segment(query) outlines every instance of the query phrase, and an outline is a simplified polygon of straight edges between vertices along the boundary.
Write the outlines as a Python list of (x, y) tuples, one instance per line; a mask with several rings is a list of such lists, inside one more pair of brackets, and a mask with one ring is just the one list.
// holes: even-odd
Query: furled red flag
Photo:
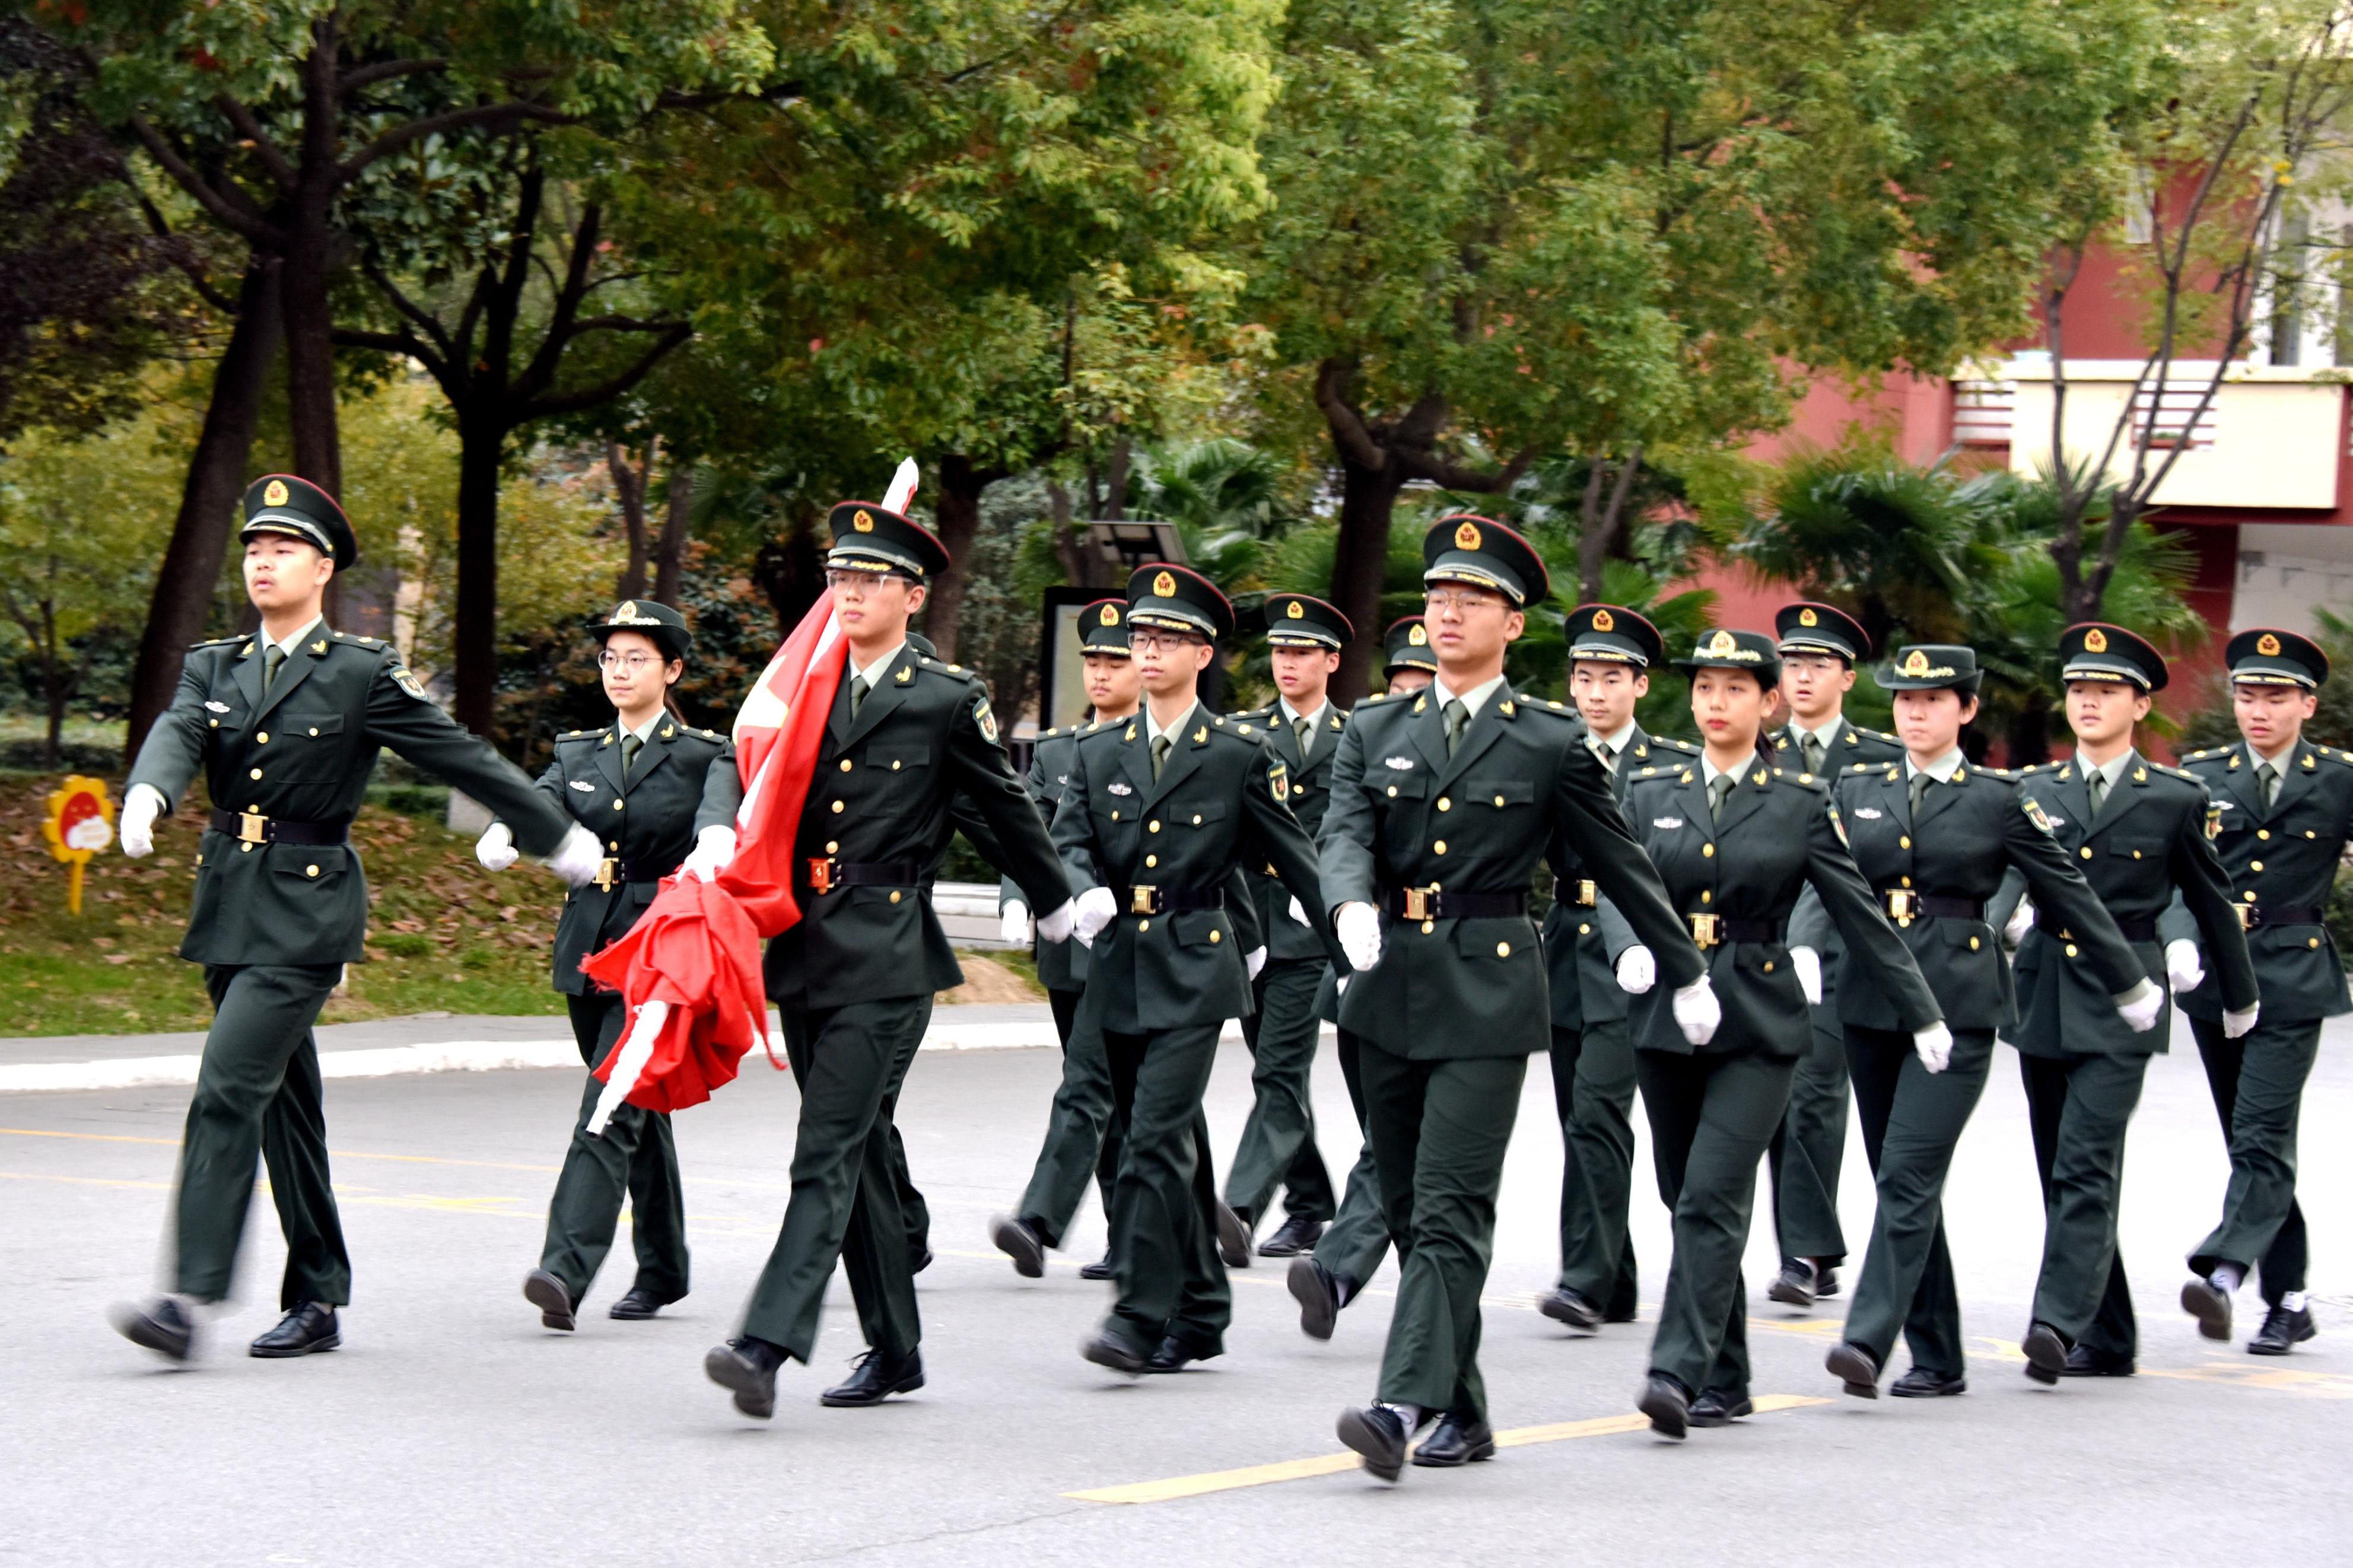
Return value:
[[(847, 648), (828, 596), (818, 600), (775, 656), (740, 708), (733, 731), (745, 795), (737, 814), (735, 854), (713, 882), (673, 873), (631, 931), (582, 963), (585, 974), (625, 994), (628, 1012), (626, 1036), (596, 1073), (606, 1084), (588, 1128), (597, 1135), (623, 1101), (665, 1113), (700, 1103), (736, 1075), (741, 1058), (758, 1043), (780, 1071), (785, 1066), (766, 1031), (760, 942), (795, 925), (801, 914), (793, 889), (792, 854), (825, 728), (846, 670)], [(902, 511), (916, 487), (915, 465), (903, 460), (882, 505)]]

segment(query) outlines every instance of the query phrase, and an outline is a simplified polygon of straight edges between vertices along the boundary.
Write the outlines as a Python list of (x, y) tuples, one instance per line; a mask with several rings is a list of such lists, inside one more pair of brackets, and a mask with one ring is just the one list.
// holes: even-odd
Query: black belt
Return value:
[(1414, 921), (1467, 918), (1475, 919), (1525, 916), (1526, 894), (1523, 892), (1449, 891), (1433, 888), (1407, 888), (1384, 890), (1380, 907), (1393, 918)]
[(1980, 900), (1922, 893), (1910, 889), (1899, 888), (1880, 890), (1883, 906), (1889, 916), (1899, 923), (1908, 923), (1911, 920), (1926, 918), (1951, 919), (1982, 921), (1985, 917), (1985, 904)]
[(2293, 925), (2315, 925), (2324, 923), (2326, 912), (2320, 906), (2283, 906), (2238, 904), (2234, 906), (2243, 929), (2252, 930), (2261, 927)]
[(921, 882), (921, 866), (913, 860), (864, 863), (843, 862), (832, 858), (804, 858), (807, 884), (811, 890), (821, 894), (845, 887), (868, 886), (913, 887)]
[(601, 862), (598, 872), (592, 879), (593, 885), (607, 891), (615, 885), (635, 883), (657, 883), (677, 870), (682, 859), (663, 860), (641, 858), (634, 859), (607, 858)]
[(1570, 883), (1556, 878), (1552, 885), (1552, 896), (1555, 902), (1584, 908), (1592, 908), (1598, 903), (1598, 887), (1592, 879), (1582, 879)]
[(1219, 910), (1225, 906), (1222, 889), (1184, 889), (1145, 885), (1113, 885), (1120, 913), (1148, 916), (1165, 913)]
[(344, 844), (348, 836), (349, 819), (322, 822), (296, 822), (249, 812), (237, 813), (216, 809), (210, 813), (209, 826), (214, 830), (249, 844), (283, 844), (316, 847)]
[(1779, 921), (1750, 920), (1709, 913), (1687, 915), (1695, 946), (1705, 949), (1729, 942), (1779, 943), (1785, 940), (1786, 922)]

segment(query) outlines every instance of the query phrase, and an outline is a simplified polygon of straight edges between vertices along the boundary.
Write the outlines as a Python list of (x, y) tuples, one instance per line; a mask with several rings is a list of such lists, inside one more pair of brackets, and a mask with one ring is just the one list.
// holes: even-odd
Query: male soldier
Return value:
[(1180, 565), (1146, 563), (1128, 583), (1131, 647), (1145, 694), (1143, 712), (1124, 725), (1102, 725), (1082, 735), (1052, 831), (1077, 897), (1077, 935), (1092, 943), (1088, 983), (1074, 1030), (1101, 1032), (1127, 1139), (1113, 1192), (1111, 1247), (1117, 1287), (1113, 1313), (1080, 1348), (1084, 1359), (1124, 1373), (1171, 1373), (1221, 1352), (1231, 1296), (1216, 1248), (1216, 1196), (1203, 1100), (1222, 1023), (1249, 1012), (1250, 974), (1226, 906), (1240, 865), (1271, 864), (1328, 943), (1313, 844), (1289, 808), (1287, 767), (1257, 725), (1208, 715), (1197, 700), (1197, 680), (1234, 624), (1230, 604), (1208, 580)]
[[(2022, 1343), (2030, 1379), (2053, 1384), (2061, 1375), (2130, 1375), (2135, 1369), (2137, 1323), (2116, 1239), (2124, 1143), (2151, 1054), (2168, 1049), (2172, 1020), (2163, 1012), (2147, 1033), (2131, 1031), (2084, 970), (2063, 956), (2070, 932), (2035, 925), (2023, 935), (2014, 964), (2019, 1018), (2000, 1034), (2017, 1047), (2046, 1207), (2046, 1241), (2030, 1328)], [(2169, 977), (2175, 994), (2196, 989), (2204, 979), (2197, 944), (2183, 939), (2158, 947), (2158, 917), (2179, 899), (2216, 961), (2221, 994), (2248, 1026), (2256, 1015), (2256, 978), (2232, 902), (2229, 879), (2206, 832), (2211, 808), (2205, 786), (2190, 774), (2143, 760), (2133, 746), (2134, 729), (2168, 679), (2165, 661), (2151, 644), (2115, 625), (2078, 624), (2061, 637), (2066, 718), (2078, 743), (2072, 760), (2021, 773), (2065, 847), (2156, 983)], [(1987, 919), (1997, 928), (2034, 922), (2022, 874), (2010, 870)]]
[(1451, 1466), (1488, 1458), (1494, 1450), (1476, 1357), (1498, 1187), (1529, 1055), (1549, 1047), (1546, 969), (1525, 900), (1539, 853), (1573, 847), (1576, 870), (1593, 877), (1675, 986), (1675, 1016), (1695, 1042), (1710, 1037), (1719, 1015), (1699, 952), (1618, 812), (1606, 774), (1564, 704), (1521, 700), (1503, 672), (1506, 647), (1525, 630), (1525, 606), (1550, 591), (1542, 558), (1515, 531), (1481, 517), (1447, 516), (1426, 537), (1427, 625), (1440, 668), (1430, 689), (1409, 699), (1373, 699), (1358, 706), (1343, 733), (1322, 844), (1324, 882), (1352, 977), (1340, 1001), (1342, 1032), (1355, 1037), (1388, 1227), (1398, 1245), (1402, 1269), (1375, 1405), (1343, 1411), (1336, 1430), (1375, 1476), (1395, 1481), (1425, 1419), (1445, 1418), (1412, 1457), (1419, 1465)]
[[(1045, 1249), (1059, 1247), (1083, 1194), (1091, 1168), (1108, 1219), (1119, 1163), (1120, 1129), (1110, 1115), (1113, 1095), (1109, 1064), (1098, 1035), (1073, 1038), (1073, 1026), (1088, 970), (1088, 951), (1082, 943), (1039, 942), (1036, 947), (1038, 973), (1047, 990), (1064, 1058), (1064, 1077), (1053, 1102), (1047, 1136), (1017, 1214), (992, 1216), (991, 1238), (1026, 1279), (1043, 1276)], [(1127, 720), (1137, 712), (1142, 687), (1131, 653), (1124, 599), (1103, 599), (1080, 611), (1082, 668), (1092, 708), (1089, 722), (1041, 732), (1034, 749), (1027, 784), (1050, 823), (1067, 787), (1079, 737), (1090, 728)], [(1029, 911), (1008, 879), (1000, 890), (1008, 939)], [(1112, 1278), (1109, 1255), (1081, 1268), (1082, 1278), (1097, 1280)]]
[(827, 576), (848, 659), (800, 817), (793, 858), (802, 919), (768, 946), (766, 994), (778, 1004), (800, 1103), (788, 1203), (779, 1237), (748, 1305), (741, 1337), (707, 1353), (705, 1370), (747, 1416), (772, 1416), (777, 1368), (788, 1358), (809, 1363), (828, 1280), (843, 1262), (869, 1347), (850, 1378), (820, 1395), (828, 1406), (865, 1406), (923, 1385), (912, 1254), (892, 1135), (893, 1108), (937, 991), (961, 984), (962, 975), (931, 904), (930, 889), (953, 832), (959, 795), (996, 838), (1000, 864), (1022, 888), (1049, 942), (1067, 937), (1071, 912), (1060, 868), (1035, 806), (1005, 754), (982, 681), (910, 646), (907, 622), (925, 600), (924, 578), (948, 565), (948, 552), (926, 529), (872, 502), (845, 501), (832, 509)]
[[(1794, 950), (1790, 956), (1810, 1005), (1813, 1023), (1812, 1050), (1799, 1062), (1785, 1118), (1767, 1152), (1781, 1268), (1767, 1293), (1772, 1300), (1802, 1309), (1839, 1292), (1836, 1270), (1846, 1250), (1836, 1206), (1848, 1125), (1849, 1085), (1842, 1035), (1830, 978), (1844, 951), (1834, 923), (1820, 923), (1833, 951)], [(1782, 665), (1780, 689), (1792, 719), (1770, 738), (1777, 752), (1789, 752), (1794, 768), (1818, 777), (1902, 761), (1903, 743), (1892, 734), (1856, 726), (1842, 712), (1843, 695), (1854, 687), (1856, 660), (1873, 654), (1869, 636), (1855, 620), (1829, 605), (1801, 601), (1783, 607), (1775, 618)]]
[(1385, 635), (1383, 678), (1387, 695), (1393, 696), (1419, 690), (1430, 685), (1437, 671), (1436, 658), (1430, 649), (1427, 624), (1421, 616), (1408, 616), (1391, 624)]
[[(1638, 1273), (1629, 1226), (1637, 1064), (1628, 1031), (1629, 989), (1646, 991), (1655, 977), (1652, 958), (1600, 895), (1598, 881), (1580, 866), (1577, 844), (1564, 840), (1552, 856), (1560, 871), (1543, 931), (1552, 1019), (1550, 1064), (1565, 1151), (1560, 1212), (1561, 1271), (1556, 1288), (1537, 1302), (1542, 1314), (1585, 1332), (1636, 1317)], [(1686, 743), (1650, 737), (1634, 718), (1636, 703), (1649, 691), (1649, 665), (1664, 655), (1662, 637), (1648, 620), (1624, 606), (1593, 604), (1569, 613), (1571, 695), (1586, 727), (1585, 745), (1607, 773), (1613, 800), (1622, 802), (1627, 785), (1659, 747), (1689, 752)]]
[(518, 841), (575, 887), (593, 877), (604, 854), (598, 840), (533, 787), (529, 778), (438, 709), (390, 645), (329, 630), (321, 616), (325, 585), (359, 555), (353, 531), (333, 498), (300, 477), (271, 474), (255, 481), (244, 497), (244, 583), (262, 622), (258, 632), (196, 645), (187, 656), (174, 701), (147, 737), (131, 775), (121, 818), (122, 848), (134, 858), (152, 853), (154, 819), (170, 812), (200, 767), (216, 806), (200, 845), (190, 925), (180, 955), (202, 964), (216, 1013), (185, 1125), (176, 1203), (174, 1292), (114, 1309), (113, 1325), (129, 1339), (177, 1362), (190, 1356), (198, 1307), (227, 1297), (253, 1186), (257, 1151), (266, 1162), (289, 1252), (281, 1290), (282, 1321), (250, 1345), (255, 1357), (295, 1357), (340, 1345), (339, 1307), (350, 1300), (350, 1269), (331, 1183), (313, 1022), (346, 963), (363, 961), (368, 898), (360, 861), (346, 837), (381, 746), (457, 786), (509, 819)]
[[(2282, 1355), (2316, 1333), (2306, 1299), (2308, 1237), (2295, 1192), (2297, 1123), (2302, 1089), (2315, 1061), (2322, 1021), (2350, 1011), (2343, 964), (2323, 920), (2353, 820), (2353, 753), (2315, 745), (2301, 737), (2330, 666), (2309, 638), (2277, 628), (2257, 628), (2232, 637), (2225, 650), (2241, 744), (2199, 752), (2182, 760), (2186, 770), (2207, 785), (2216, 808), (2216, 846), (2229, 872), (2263, 1000), (2260, 1026), (2251, 1007), (2233, 1016), (2231, 995), (2200, 984), (2183, 997), (2229, 1144), (2232, 1168), (2221, 1224), (2193, 1251), (2180, 1299), (2207, 1338), (2227, 1341), (2232, 1331), (2232, 1296), (2259, 1262), (2267, 1316), (2247, 1348), (2252, 1354)], [(2178, 905), (2165, 918), (2166, 937), (2195, 941), (2200, 936), (2186, 909)]]
[[(1240, 1140), (1219, 1216), (1220, 1255), (1230, 1268), (1250, 1266), (1252, 1232), (1281, 1183), (1285, 1188), (1286, 1221), (1257, 1249), (1261, 1257), (1290, 1258), (1313, 1250), (1336, 1210), (1336, 1197), (1316, 1143), (1309, 1080), (1321, 1033), (1315, 1001), (1331, 970), (1326, 953), (1306, 922), (1303, 906), (1261, 866), (1243, 869), (1270, 955), (1254, 982), (1255, 1013), (1242, 1021), (1253, 1061), (1254, 1104)], [(1271, 746), (1287, 764), (1293, 812), (1311, 837), (1319, 831), (1326, 810), (1330, 765), (1345, 719), (1328, 698), (1328, 683), (1354, 628), (1335, 606), (1303, 594), (1271, 595), (1264, 604), (1271, 668), (1280, 696), (1274, 707), (1229, 718), (1264, 727)]]

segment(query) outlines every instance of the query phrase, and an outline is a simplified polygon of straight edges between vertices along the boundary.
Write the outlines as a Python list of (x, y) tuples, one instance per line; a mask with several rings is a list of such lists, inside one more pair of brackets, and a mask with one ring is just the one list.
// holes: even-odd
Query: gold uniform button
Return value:
[(255, 847), (252, 843), (247, 842), (241, 845), (241, 852), (247, 853), (250, 853)]
[(316, 864), (306, 866), (306, 877), (316, 878), (320, 873), (320, 868)]
[(1156, 856), (1148, 856), (1145, 858), (1147, 868), (1156, 868)]
[(900, 890), (894, 889), (890, 894), (889, 901), (894, 904), (901, 902), (902, 894)]
[[(830, 810), (835, 814), (841, 814), (845, 808), (845, 804), (842, 800), (837, 799), (830, 804)], [(617, 801), (617, 809), (620, 803)]]
[(1702, 902), (1706, 903), (1712, 902), (1712, 889), (1703, 889), (1701, 895)]
[(894, 759), (892, 764), (892, 771), (901, 771), (902, 765), (902, 761)]
[(1434, 932), (1434, 921), (1426, 920), (1421, 923), (1420, 930), (1423, 934), (1430, 934)]
[(1713, 858), (1715, 852), (1715, 846), (1712, 843), (1707, 843), (1703, 846), (1703, 858)]
[(2078, 956), (2079, 950), (2076, 944), (2068, 943), (2064, 950), (2066, 956), (2073, 958)]
[(1908, 876), (1905, 876), (1901, 879), (1902, 886), (1908, 888), (1912, 886), (1912, 880)]
[(1912, 846), (1912, 842), (1907, 836), (1899, 836), (1899, 848), (1909, 849)]
[(270, 737), (267, 731), (257, 733), (257, 744), (268, 744)]
[(845, 757), (839, 761), (839, 771), (846, 773), (852, 771), (853, 764), (851, 760)]
[(1768, 973), (1773, 972), (1775, 967), (1773, 961), (1767, 960), (1762, 966), (1763, 972)]
[(1442, 856), (1447, 853), (1448, 846), (1444, 840), (1437, 840), (1433, 846), (1433, 852), (1438, 855)]
[(2320, 944), (2318, 937), (2308, 938), (2308, 947), (2316, 949)]
[(1451, 810), (1451, 802), (1450, 797), (1440, 796), (1436, 803), (1436, 809), (1441, 812), (1446, 812)]
[(1151, 921), (1147, 919), (1139, 921), (1138, 932), (1148, 932)]
[(1387, 788), (1387, 795), (1391, 798), (1397, 797), (1398, 792), (1397, 786), (1391, 785)]
[(2079, 857), (2086, 861), (2093, 858), (2094, 852), (2088, 845), (2079, 849)]
[(1578, 930), (1579, 935), (1589, 935), (1592, 929), (1588, 921), (1588, 923), (1580, 923)]
[(1976, 936), (1970, 936), (1968, 945), (1971, 951), (1978, 951), (1980, 947), (1980, 939)]
[(1214, 928), (1209, 933), (1208, 940), (1213, 944), (1219, 943), (1221, 940), (1221, 932)]
[(1192, 825), (1197, 826), (1200, 826), (1203, 821), (1202, 816), (1198, 814), (1195, 814), (1192, 818)]
[[(612, 808), (617, 811), (621, 811), (626, 807), (623, 800), (617, 798), (612, 803)], [(839, 812), (841, 808), (841, 802), (836, 801), (833, 809)]]
[(1157, 819), (1150, 821), (1147, 825), (1148, 831), (1155, 834), (1161, 831), (1162, 823)]
[(253, 780), (259, 781), (263, 776), (263, 771), (259, 767), (249, 770), (249, 777)]
[(1111, 812), (1111, 819), (1115, 822), (1121, 820), (1121, 814), (1119, 810), (1115, 809)]
[[(216, 718), (210, 721), (210, 727), (216, 728), (219, 727), (219, 721)], [(1390, 792), (1394, 795), (1394, 789)]]
[(311, 727), (308, 732), (311, 737), (314, 738), (318, 736), (320, 732), (316, 727)]
[(1496, 955), (1500, 958), (1508, 958), (1511, 952), (1509, 942), (1499, 942), (1496, 945)]
[(1505, 804), (1505, 797), (1500, 795), (1493, 796), (1493, 805), (1497, 807), (1503, 807)]
[(2262, 840), (2268, 840), (2270, 834), (2268, 829), (2259, 829), (2257, 835), (2258, 838)]
[(617, 840), (608, 840), (608, 847), (614, 850), (617, 850), (619, 847)]
[(828, 855), (838, 854), (839, 847), (838, 841), (828, 841), (826, 846), (826, 850)]
[(2254, 860), (2250, 863), (2252, 870), (2259, 873), (2264, 870), (2264, 864), (2260, 860)]

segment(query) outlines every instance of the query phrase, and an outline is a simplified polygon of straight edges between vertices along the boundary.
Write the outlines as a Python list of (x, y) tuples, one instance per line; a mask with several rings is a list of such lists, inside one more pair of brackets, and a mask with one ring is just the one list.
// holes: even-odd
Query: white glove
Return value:
[(120, 814), (119, 831), (121, 847), (126, 856), (135, 858), (143, 858), (153, 852), (153, 826), (168, 804), (154, 786), (140, 782), (130, 786)]
[(1821, 1005), (1823, 972), (1819, 952), (1810, 947), (1799, 946), (1789, 950), (1789, 961), (1798, 976), (1802, 994), (1810, 1007)]
[(1255, 980), (1265, 963), (1268, 951), (1263, 944), (1245, 953), (1246, 973), (1251, 981)]
[(1072, 935), (1075, 920), (1076, 906), (1074, 901), (1066, 898), (1061, 904), (1037, 921), (1038, 935), (1049, 943), (1065, 942)]
[(736, 848), (736, 836), (733, 828), (724, 825), (712, 825), (701, 830), (692, 848), (680, 867), (682, 874), (698, 878), (706, 882), (715, 882), (716, 877), (733, 858)]
[[(1695, 1047), (1705, 1047), (1718, 1028), (1722, 1016), (1721, 1007), (1707, 977), (1704, 975), (1697, 982), (1676, 990), (1672, 995), (1672, 1007), (1677, 1024), (1688, 1042)], [(1629, 950), (1643, 952), (1647, 960), (1648, 950)]]
[(1073, 934), (1082, 944), (1091, 948), (1093, 939), (1117, 915), (1116, 899), (1109, 888), (1097, 886), (1090, 889), (1075, 900)]
[(2225, 1011), (2223, 1015), (2223, 1028), (2226, 1038), (2239, 1038), (2252, 1030), (2257, 1022), (2260, 1005), (2259, 1002), (2242, 1011)]
[(2022, 941), (2024, 936), (2035, 922), (2034, 910), (2030, 900), (2021, 897), (2001, 932), (2002, 942), (2014, 950)]
[(1027, 945), (1029, 940), (1030, 923), (1029, 908), (1018, 899), (1008, 899), (1002, 903), (1000, 910), (1000, 940), (1010, 945)]
[(1915, 1053), (1926, 1069), (1932, 1074), (1941, 1073), (1949, 1066), (1954, 1042), (1950, 1029), (1940, 1021), (1914, 1033), (1914, 1045)]
[(1622, 951), (1616, 963), (1616, 976), (1622, 990), (1629, 994), (1638, 995), (1647, 994), (1656, 984), (1656, 966), (1654, 955), (1646, 946), (1635, 945)]
[(2167, 998), (2164, 991), (2145, 980), (2129, 999), (2117, 1005), (2117, 1011), (2135, 1033), (2147, 1032), (2153, 1028)]
[(1382, 950), (1382, 942), (1377, 911), (1373, 905), (1359, 900), (1342, 904), (1335, 916), (1335, 933), (1351, 969), (1358, 973), (1368, 972), (1377, 966)]
[(545, 858), (544, 864), (570, 887), (580, 888), (594, 879), (605, 858), (601, 841), (583, 826), (574, 824), (554, 853)]
[(1286, 911), (1288, 918), (1305, 928), (1310, 923), (1303, 907), (1295, 896), (1289, 899)]
[(484, 831), (478, 840), (475, 850), (478, 862), (488, 871), (494, 873), (502, 872), (514, 865), (519, 858), (510, 828), (502, 821), (493, 821)]
[(2201, 984), (2205, 976), (2197, 944), (2189, 939), (2176, 939), (2165, 945), (2164, 955), (2168, 978), (2175, 994), (2193, 990)]

